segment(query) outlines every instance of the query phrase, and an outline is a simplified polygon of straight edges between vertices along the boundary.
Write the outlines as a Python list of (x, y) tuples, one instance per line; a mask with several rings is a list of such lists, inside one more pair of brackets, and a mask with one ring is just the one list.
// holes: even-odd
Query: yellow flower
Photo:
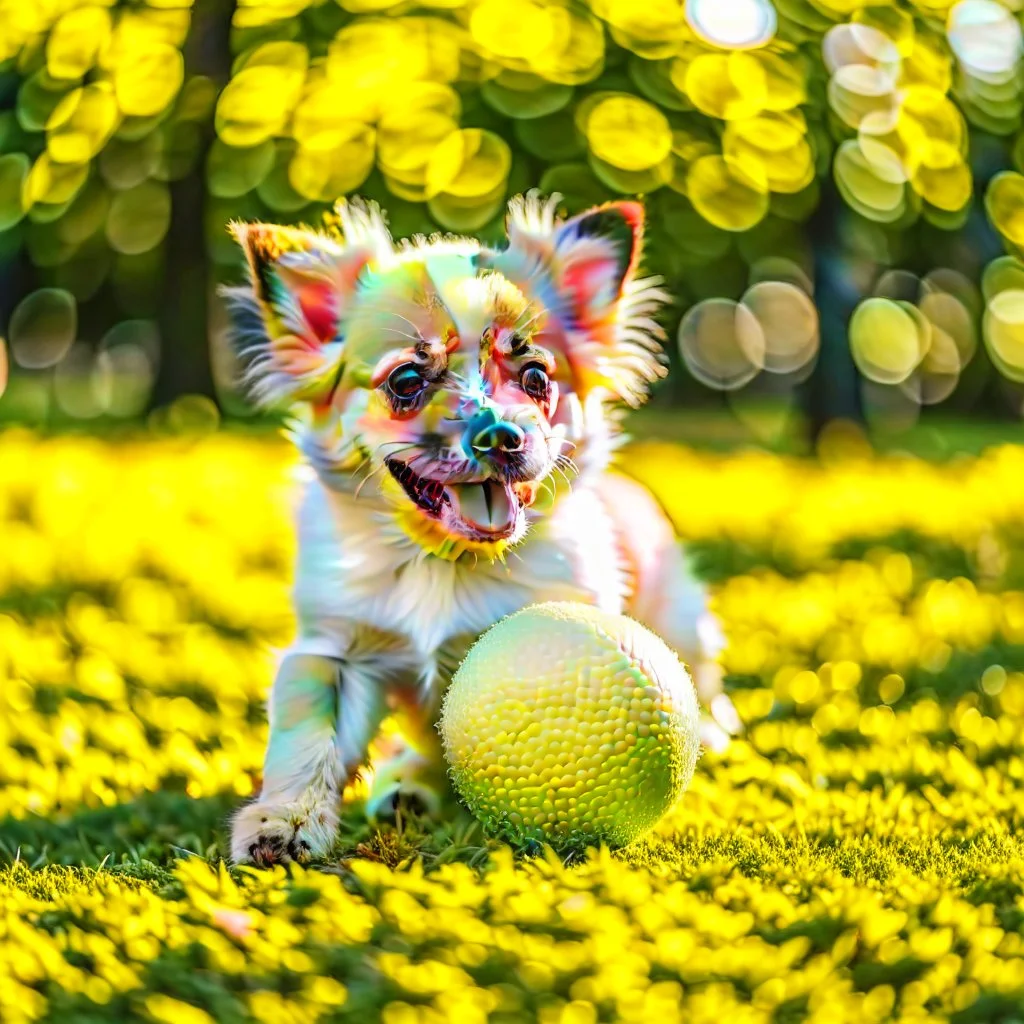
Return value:
[(213, 1017), (205, 1011), (192, 1005), (162, 994), (154, 994), (146, 999), (145, 1004), (146, 1010), (154, 1020), (168, 1024), (215, 1024)]

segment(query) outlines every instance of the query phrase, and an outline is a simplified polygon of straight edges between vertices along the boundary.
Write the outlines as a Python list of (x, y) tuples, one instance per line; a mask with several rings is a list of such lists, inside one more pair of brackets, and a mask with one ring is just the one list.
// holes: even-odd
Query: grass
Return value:
[(633, 447), (628, 467), (655, 488), (710, 584), (730, 641), (724, 668), (746, 730), (723, 754), (705, 753), (688, 794), (646, 840), (622, 851), (595, 850), (567, 861), (548, 850), (510, 851), (454, 805), (439, 822), (408, 814), (393, 825), (369, 827), (353, 789), (333, 856), (309, 869), (258, 871), (224, 865), (229, 812), (256, 790), (265, 732), (262, 703), (275, 655), (293, 630), (288, 604), (290, 451), (272, 439), (224, 434), (139, 442), (9, 433), (0, 437), (0, 1020), (16, 1021), (351, 1021), (587, 1024), (591, 1021), (1024, 1021), (1024, 449), (1006, 445), (940, 464), (870, 453), (851, 433), (828, 439), (819, 462), (754, 451), (719, 455), (646, 440)]

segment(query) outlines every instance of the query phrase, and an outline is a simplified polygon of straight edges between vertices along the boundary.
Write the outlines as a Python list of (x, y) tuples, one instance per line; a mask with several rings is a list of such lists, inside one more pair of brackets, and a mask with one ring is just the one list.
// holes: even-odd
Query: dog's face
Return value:
[(632, 202), (610, 205), (558, 224), (552, 206), (530, 199), (512, 204), (508, 248), (493, 251), (466, 240), (418, 241), (395, 249), (374, 207), (339, 206), (343, 237), (260, 225), (237, 226), (234, 230), (248, 257), (252, 287), (228, 291), (249, 383), (260, 398), (305, 400), (330, 453), (330, 472), (357, 474), (392, 500), (396, 513), (419, 542), (435, 551), (483, 550), (495, 555), (523, 537), (534, 501), (552, 475), (586, 439), (584, 408), (614, 397), (636, 403), (659, 368), (654, 355), (658, 330), (650, 315), (661, 296), (650, 283), (634, 281), (642, 228), (641, 208)]
[(478, 270), (474, 254), (432, 252), (412, 250), (396, 266), (367, 273), (359, 301), (353, 304), (346, 331), (346, 364), (332, 402), (339, 411), (344, 430), (373, 466), (390, 475), (421, 518), (447, 535), (474, 543), (515, 542), (525, 532), (527, 507), (563, 451), (563, 431), (555, 428), (559, 401), (559, 370), (554, 353), (539, 342), (543, 311), (498, 272)]

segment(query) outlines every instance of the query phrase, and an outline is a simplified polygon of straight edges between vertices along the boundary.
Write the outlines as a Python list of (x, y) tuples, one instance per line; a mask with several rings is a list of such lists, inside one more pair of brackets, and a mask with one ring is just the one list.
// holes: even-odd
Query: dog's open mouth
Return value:
[(406, 464), (396, 459), (387, 459), (385, 465), (410, 499), (421, 510), (471, 539), (488, 540), (499, 540), (513, 537), (523, 521), (524, 508), (533, 492), (533, 484), (515, 484), (493, 479), (479, 482), (451, 483), (446, 484), (417, 474)]

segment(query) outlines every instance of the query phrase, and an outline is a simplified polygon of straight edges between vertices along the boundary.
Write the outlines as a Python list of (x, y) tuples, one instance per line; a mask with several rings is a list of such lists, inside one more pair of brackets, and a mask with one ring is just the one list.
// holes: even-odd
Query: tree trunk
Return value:
[[(151, 400), (154, 406), (164, 405), (182, 394), (199, 394), (216, 398), (208, 335), (208, 311), (210, 291), (213, 285), (206, 241), (206, 194), (205, 171), (207, 156), (215, 137), (211, 118), (202, 125), (202, 135), (194, 164), (186, 176), (170, 184), (172, 217), (165, 243), (166, 266), (159, 311), (161, 358)], [(193, 6), (190, 30), (183, 49), (186, 77), (202, 75), (210, 78), (222, 89), (231, 74), (230, 31), (234, 0), (201, 0)]]
[(839, 233), (842, 201), (831, 182), (824, 182), (819, 207), (808, 225), (810, 242), (814, 253), (815, 299), (820, 321), (820, 349), (816, 368), (801, 390), (812, 439), (816, 439), (825, 425), (833, 419), (863, 420), (859, 375), (850, 352), (848, 340), (848, 325), (854, 309), (863, 296), (850, 271), (848, 254), (844, 252)]

